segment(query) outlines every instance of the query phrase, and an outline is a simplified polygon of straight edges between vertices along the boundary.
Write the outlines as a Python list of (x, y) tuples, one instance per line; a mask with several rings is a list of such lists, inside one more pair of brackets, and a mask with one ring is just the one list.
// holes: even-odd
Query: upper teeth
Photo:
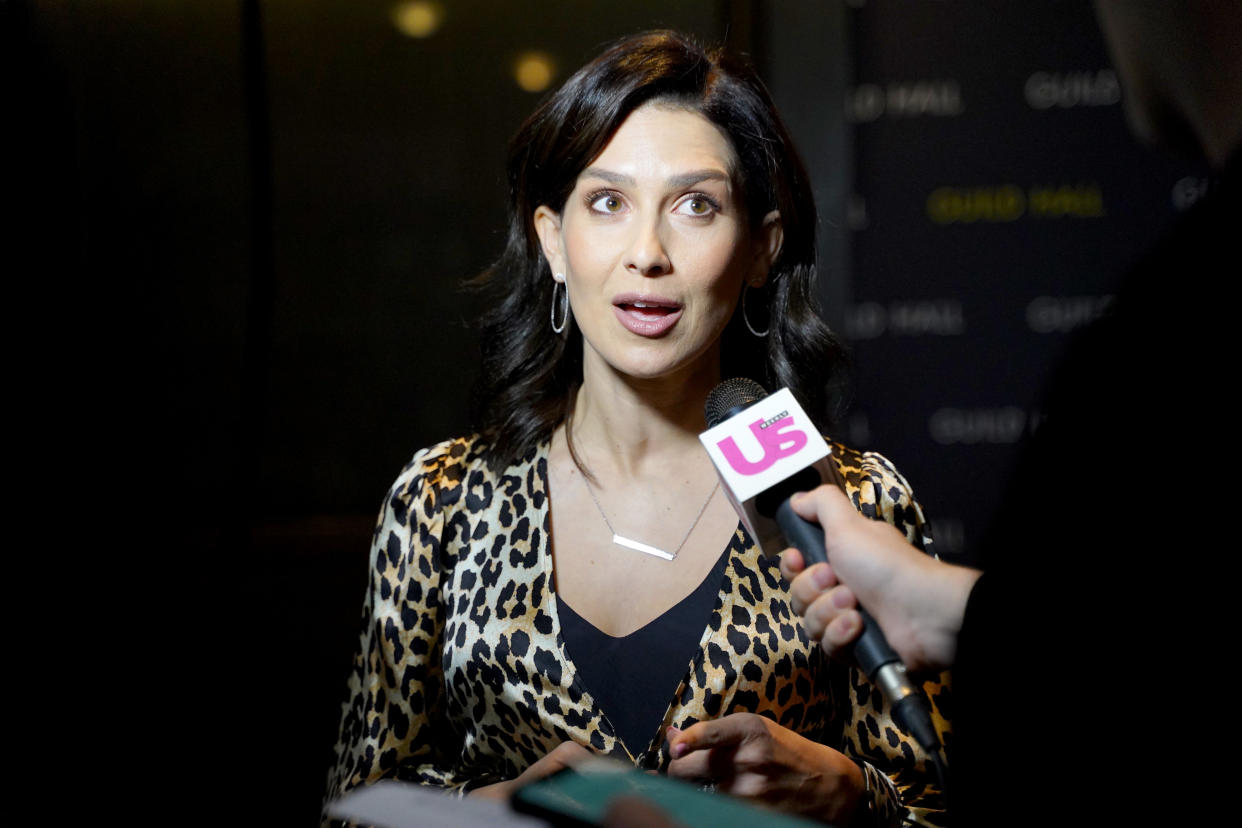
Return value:
[(641, 308), (651, 307), (655, 307), (655, 305), (650, 305), (646, 303), (642, 302), (636, 302), (632, 304), (636, 307)]

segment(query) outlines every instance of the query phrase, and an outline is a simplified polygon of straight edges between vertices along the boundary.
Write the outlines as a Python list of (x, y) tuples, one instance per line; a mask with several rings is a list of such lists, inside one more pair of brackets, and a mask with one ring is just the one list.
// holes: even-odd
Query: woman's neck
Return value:
[(719, 365), (712, 364), (696, 370), (688, 371), (676, 377), (647, 380), (621, 376), (609, 370), (599, 371), (585, 370), (583, 384), (578, 390), (571, 424), (573, 442), (580, 459), (589, 467), (606, 463), (608, 473), (640, 478), (654, 470), (666, 469), (671, 457), (697, 456), (702, 450), (697, 436), (705, 429), (704, 402), (708, 393), (719, 381)]

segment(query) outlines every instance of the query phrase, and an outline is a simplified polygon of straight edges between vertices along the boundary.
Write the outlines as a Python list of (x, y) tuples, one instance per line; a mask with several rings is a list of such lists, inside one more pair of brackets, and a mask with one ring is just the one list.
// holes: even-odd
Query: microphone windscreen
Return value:
[(734, 377), (720, 382), (709, 394), (705, 403), (705, 416), (708, 429), (715, 427), (738, 411), (766, 397), (768, 393), (760, 384), (751, 379), (743, 377)]

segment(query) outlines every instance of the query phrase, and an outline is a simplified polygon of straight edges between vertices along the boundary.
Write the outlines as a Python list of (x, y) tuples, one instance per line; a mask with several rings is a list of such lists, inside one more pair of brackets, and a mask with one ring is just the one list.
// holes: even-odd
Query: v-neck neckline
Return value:
[(661, 623), (684, 604), (698, 596), (714, 576), (716, 581), (714, 593), (718, 595), (723, 582), (724, 572), (728, 564), (721, 564), (721, 559), (726, 557), (733, 544), (732, 538), (729, 543), (720, 553), (710, 569), (691, 592), (646, 623), (629, 633), (619, 636), (611, 635), (595, 625), (558, 594), (558, 609), (561, 603), (600, 636), (618, 642), (633, 638), (643, 633), (653, 626)]
[[(544, 610), (551, 618), (559, 656), (569, 678), (599, 712), (616, 742), (633, 762), (637, 763), (649, 755), (653, 746), (659, 745), (678, 701), (686, 689), (687, 682), (702, 661), (713, 632), (709, 617), (704, 620), (704, 628), (694, 652), (664, 712), (659, 728), (639, 753), (635, 754), (619, 735), (616, 728), (599, 706), (595, 696), (582, 678), (567, 649), (560, 616), (553, 559), (551, 551), (551, 496), (548, 469), (551, 439), (547, 438), (538, 445), (534, 458), (534, 470), (543, 496), (538, 511), (539, 522), (544, 529), (538, 551), (538, 555), (548, 588), (543, 594)], [(722, 572), (711, 612), (721, 604), (721, 595), (730, 567), (735, 566), (740, 540), (737, 533), (741, 527), (740, 520), (723, 553), (729, 557)]]

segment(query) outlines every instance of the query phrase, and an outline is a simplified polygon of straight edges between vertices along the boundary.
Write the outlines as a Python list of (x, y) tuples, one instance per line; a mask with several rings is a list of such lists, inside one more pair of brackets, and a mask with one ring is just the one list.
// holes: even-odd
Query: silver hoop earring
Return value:
[(766, 337), (770, 330), (770, 320), (769, 327), (761, 332), (755, 329), (748, 317), (746, 302), (746, 298), (751, 289), (749, 282), (744, 288), (741, 301), (741, 308), (744, 322), (749, 331), (755, 336), (759, 338)]
[[(562, 274), (556, 274), (558, 278), (554, 278), (554, 285), (551, 309), (551, 326), (555, 334), (562, 334), (566, 327), (569, 315), (569, 305), (567, 288)], [(562, 307), (562, 320), (558, 327), (556, 320), (557, 294), (558, 287), (563, 290), (561, 305)]]

